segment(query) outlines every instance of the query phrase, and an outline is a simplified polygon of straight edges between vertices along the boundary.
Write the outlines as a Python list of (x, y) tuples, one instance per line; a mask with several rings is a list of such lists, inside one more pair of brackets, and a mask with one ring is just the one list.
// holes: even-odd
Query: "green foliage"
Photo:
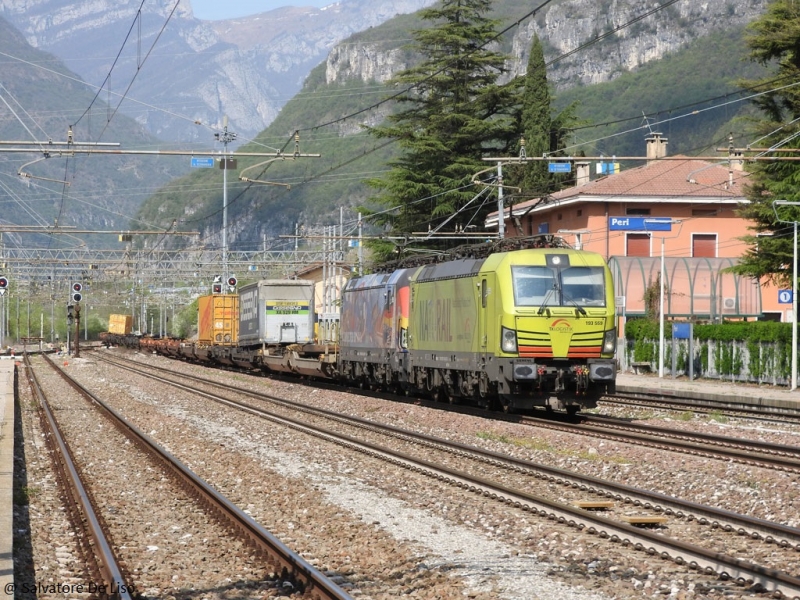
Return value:
[[(701, 372), (709, 372), (709, 348), (713, 356), (713, 363), (719, 375), (738, 376), (746, 366), (749, 377), (756, 381), (767, 381), (774, 377), (787, 378), (791, 370), (791, 324), (766, 321), (751, 322), (727, 322), (719, 324), (694, 324), (693, 329), (695, 343), (699, 342), (699, 349), (696, 353), (700, 360)], [(659, 322), (651, 319), (631, 319), (625, 324), (625, 338), (633, 345), (633, 361), (655, 362), (658, 350)], [(678, 370), (686, 370), (688, 358), (686, 349), (681, 345), (676, 361)], [(672, 328), (668, 326), (665, 330), (665, 339), (669, 341), (672, 337)], [(747, 350), (746, 365), (743, 347)], [(671, 353), (671, 343), (667, 348), (667, 353)]]
[[(642, 111), (653, 121), (666, 120), (666, 125), (658, 127), (669, 140), (670, 155), (711, 152), (715, 147), (728, 144), (727, 135), (732, 131), (740, 132), (743, 126), (733, 123), (736, 119), (754, 112), (746, 106), (734, 105), (725, 110), (703, 110), (717, 105), (721, 96), (736, 94), (739, 89), (734, 80), (743, 77), (759, 77), (765, 72), (762, 66), (744, 62), (746, 51), (743, 42), (744, 28), (733, 27), (697, 39), (679, 51), (647, 64), (631, 72), (623, 73), (609, 82), (592, 85), (576, 85), (560, 91), (554, 102), (557, 109), (577, 102), (577, 116), (593, 125), (577, 129), (580, 136), (600, 139), (596, 154), (637, 156), (642, 154), (645, 131), (636, 128), (642, 126)], [(689, 118), (674, 118), (694, 109), (699, 111)], [(595, 46), (592, 52), (602, 52), (602, 48)], [(686, 110), (673, 111), (677, 104)], [(677, 89), (680, 101), (675, 103)]]
[(194, 299), (190, 304), (184, 307), (179, 313), (175, 315), (175, 323), (173, 323), (173, 335), (178, 338), (183, 339), (188, 339), (197, 334), (198, 308), (198, 299)]
[[(497, 84), (507, 57), (491, 49), (488, 42), (495, 37), (498, 22), (486, 16), (491, 4), (488, 0), (454, 0), (423, 10), (418, 15), (431, 26), (413, 31), (413, 52), (421, 57), (420, 62), (397, 74), (388, 84), (406, 90), (397, 98), (398, 110), (387, 117), (386, 124), (368, 127), (369, 133), (378, 140), (397, 140), (400, 155), (389, 162), (390, 170), (386, 175), (369, 179), (367, 183), (379, 193), (372, 199), (377, 203), (396, 210), (378, 217), (378, 223), (390, 224), (396, 234), (409, 234), (434, 228), (476, 201), (476, 188), (471, 183), (472, 177), (487, 166), (481, 160), (482, 156), (507, 154), (519, 136), (518, 95), (519, 82), (515, 80), (506, 85)], [(485, 204), (469, 207), (471, 222), (479, 224), (493, 207)]]
[[(800, 6), (791, 0), (776, 0), (769, 4), (764, 15), (749, 25), (746, 40), (751, 60), (767, 67), (770, 73), (760, 79), (742, 80), (741, 85), (761, 94), (754, 97), (753, 102), (761, 112), (761, 118), (753, 121), (752, 127), (762, 147), (796, 147), (794, 143), (785, 144), (800, 133), (800, 93), (795, 86), (775, 85), (778, 81), (797, 81), (800, 76), (800, 55), (797, 50), (797, 40), (800, 33)], [(787, 234), (790, 227), (780, 221), (800, 221), (800, 212), (797, 207), (781, 207), (777, 216), (773, 207), (774, 200), (800, 201), (800, 168), (794, 160), (769, 162), (757, 162), (751, 170), (751, 180), (747, 190), (748, 205), (741, 207), (739, 215), (754, 221), (753, 234), (744, 239), (750, 247), (733, 271), (740, 274), (767, 278), (778, 284), (786, 284), (792, 282), (786, 266), (791, 263), (793, 252), (792, 236)], [(792, 159), (800, 156), (797, 152), (780, 152), (781, 157)], [(756, 238), (757, 233), (773, 233), (777, 235)]]
[[(90, 155), (70, 152), (63, 156), (51, 149), (49, 159), (30, 164), (42, 155), (21, 154), (0, 162), (0, 175), (4, 189), (2, 216), (4, 223), (25, 226), (57, 225), (86, 230), (125, 230), (131, 228), (131, 215), (135, 214), (146, 195), (156, 193), (160, 186), (189, 169), (188, 159), (126, 155)], [(0, 137), (5, 140), (39, 141), (46, 145), (51, 136), (53, 142), (66, 142), (69, 127), (75, 142), (99, 142), (119, 143), (124, 150), (151, 149), (160, 143), (156, 137), (148, 134), (132, 119), (119, 113), (108, 123), (109, 107), (98, 97), (91, 112), (84, 113), (96, 94), (52, 55), (31, 47), (21, 34), (6, 20), (0, 17), (0, 51), (7, 59), (0, 61), (0, 79), (4, 101), (0, 123)], [(85, 234), (68, 236), (26, 233), (21, 243), (17, 234), (9, 235), (3, 242), (30, 248), (41, 245), (51, 249), (62, 247), (75, 248), (83, 242), (90, 248), (118, 248), (117, 236)], [(17, 171), (23, 166), (30, 178), (19, 177)], [(152, 229), (142, 223), (141, 229)]]
[[(276, 161), (245, 172), (249, 178), (291, 183), (291, 188), (239, 182), (236, 176), (259, 159), (240, 159), (238, 172), (229, 175), (229, 244), (236, 249), (261, 248), (262, 234), (272, 241), (271, 249), (290, 242), (276, 239), (279, 234), (292, 234), (296, 223), (313, 225), (338, 222), (338, 208), (350, 209), (348, 219), (358, 210), (378, 212), (384, 207), (372, 200), (376, 190), (365, 185), (365, 178), (387, 181), (386, 195), (405, 193), (415, 201), (449, 188), (455, 178), (475, 166), (474, 157), (460, 161), (445, 173), (435, 172), (433, 181), (426, 172), (420, 180), (390, 179), (386, 167), (399, 158), (402, 147), (394, 138), (378, 139), (365, 134), (359, 123), (383, 123), (388, 113), (411, 106), (408, 102), (368, 109), (376, 101), (403, 88), (357, 79), (328, 81), (324, 62), (312, 71), (299, 94), (286, 104), (274, 122), (252, 143), (241, 147), (241, 151), (293, 150), (293, 133), (300, 130), (300, 152), (321, 153), (321, 158)], [(743, 64), (742, 29), (732, 29), (697, 39), (683, 50), (600, 85), (563, 87), (552, 97), (553, 132), (565, 134), (571, 143), (569, 107), (574, 107), (574, 117), (594, 124), (628, 118), (618, 124), (579, 133), (582, 138), (604, 138), (596, 152), (611, 155), (641, 155), (642, 131), (622, 136), (612, 135), (641, 124), (641, 112), (668, 119), (676, 114), (658, 111), (675, 107), (675, 90), (679, 90), (682, 105), (734, 92), (733, 78), (764, 72), (755, 65)], [(145, 223), (167, 228), (176, 218), (182, 230), (200, 230), (206, 235), (219, 231), (222, 220), (221, 172), (202, 169), (191, 173), (160, 193), (148, 199), (139, 216)], [(737, 129), (730, 122), (740, 111), (732, 106), (724, 111), (700, 111), (689, 119), (670, 119), (665, 133), (670, 139), (670, 154), (687, 153), (726, 141), (717, 134)], [(349, 38), (347, 44), (377, 44), (377, 51), (394, 53), (396, 60), (413, 66), (425, 58), (417, 47), (399, 48), (401, 42), (423, 28), (436, 29), (436, 25), (416, 14), (399, 16)], [(464, 202), (465, 195), (428, 201), (416, 213), (365, 219), (367, 235), (389, 235), (383, 226), (423, 231), (442, 222), (448, 207)], [(491, 16), (510, 24), (519, 18), (519, 4), (504, 0), (491, 3)], [(519, 132), (504, 131), (502, 154), (514, 155), (518, 152)], [(514, 91), (503, 86), (480, 96), (491, 103)], [(617, 41), (610, 38), (591, 47), (594, 53), (614, 51)], [(481, 219), (469, 216), (452, 220), (447, 226), (482, 225)], [(508, 33), (490, 46), (506, 53), (511, 47), (512, 36)], [(543, 39), (544, 51), (548, 58), (561, 54)], [(544, 28), (547, 11), (539, 11), (535, 18)], [(599, 12), (607, 12), (612, 3), (606, 0), (598, 4)], [(395, 246), (384, 240), (381, 253), (391, 252)], [(345, 114), (359, 114), (358, 118), (335, 122)], [(511, 166), (503, 172), (508, 182), (514, 174)], [(180, 238), (168, 238), (163, 244), (182, 243)], [(512, 113), (503, 113), (503, 119), (513, 121)], [(416, 89), (409, 98), (416, 99), (422, 93)], [(487, 167), (481, 161), (475, 172)], [(401, 164), (413, 170), (413, 162)], [(449, 70), (440, 78), (452, 77)], [(462, 6), (464, 1), (447, 4)], [(430, 219), (435, 210), (440, 216)], [(560, 63), (549, 68), (555, 72)], [(515, 200), (507, 193), (509, 204)]]

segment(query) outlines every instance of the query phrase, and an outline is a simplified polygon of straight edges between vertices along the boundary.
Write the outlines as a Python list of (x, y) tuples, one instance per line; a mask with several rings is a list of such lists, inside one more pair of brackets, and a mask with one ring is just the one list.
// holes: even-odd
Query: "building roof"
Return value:
[[(746, 202), (743, 188), (750, 174), (744, 171), (729, 168), (727, 158), (719, 163), (679, 156), (650, 161), (642, 166), (626, 170), (618, 174), (605, 176), (590, 182), (554, 193), (547, 199), (536, 198), (513, 205), (513, 215), (549, 210), (557, 206), (581, 202), (595, 202), (700, 203), (707, 204), (711, 202), (736, 204)], [(496, 222), (498, 213), (494, 211), (487, 219), (487, 223)]]

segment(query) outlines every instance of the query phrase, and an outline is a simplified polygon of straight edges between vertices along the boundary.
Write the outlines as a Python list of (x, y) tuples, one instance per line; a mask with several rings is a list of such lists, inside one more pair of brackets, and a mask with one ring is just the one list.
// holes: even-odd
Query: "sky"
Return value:
[(194, 15), (197, 19), (208, 20), (216, 20), (236, 18), (255, 14), (286, 6), (306, 6), (323, 7), (336, 1), (334, 0), (190, 0)]

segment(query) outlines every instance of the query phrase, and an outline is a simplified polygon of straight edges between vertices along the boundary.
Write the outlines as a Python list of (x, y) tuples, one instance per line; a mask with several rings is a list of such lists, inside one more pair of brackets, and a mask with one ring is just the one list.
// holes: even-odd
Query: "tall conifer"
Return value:
[(410, 88), (398, 100), (398, 110), (387, 118), (386, 124), (368, 128), (370, 133), (379, 138), (395, 138), (401, 147), (400, 157), (392, 161), (386, 176), (368, 181), (380, 193), (373, 199), (397, 210), (384, 217), (395, 235), (428, 231), (459, 210), (464, 211), (448, 228), (473, 224), (482, 227), (483, 217), (495, 206), (484, 198), (475, 200), (480, 188), (470, 184), (474, 175), (488, 166), (481, 157), (509, 152), (513, 139), (518, 138), (517, 81), (502, 86), (497, 80), (504, 71), (506, 56), (492, 49), (491, 41), (496, 35), (497, 22), (485, 16), (491, 5), (490, 0), (446, 0), (419, 13), (431, 26), (415, 31), (412, 51), (421, 58), (416, 65), (398, 74), (390, 83), (393, 89)]

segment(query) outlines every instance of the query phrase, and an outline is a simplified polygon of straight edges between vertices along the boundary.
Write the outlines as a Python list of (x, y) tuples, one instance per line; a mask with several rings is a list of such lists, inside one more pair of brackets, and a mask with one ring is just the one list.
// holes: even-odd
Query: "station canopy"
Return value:
[[(707, 320), (712, 322), (721, 320), (759, 317), (762, 313), (760, 284), (756, 279), (731, 273), (725, 271), (739, 262), (734, 258), (680, 258), (664, 257), (665, 277), (665, 318)], [(619, 314), (626, 316), (646, 316), (645, 302), (646, 290), (653, 285), (657, 295), (660, 291), (661, 257), (610, 257), (609, 264), (614, 282), (616, 298), (624, 297), (624, 308), (618, 308)]]

